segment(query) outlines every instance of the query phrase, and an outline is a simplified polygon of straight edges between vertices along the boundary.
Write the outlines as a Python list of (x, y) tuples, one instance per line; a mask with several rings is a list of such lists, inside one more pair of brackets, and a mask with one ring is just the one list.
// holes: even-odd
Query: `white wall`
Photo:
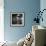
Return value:
[(0, 0), (0, 42), (3, 42), (4, 40), (4, 10), (3, 6), (4, 6), (3, 0)]

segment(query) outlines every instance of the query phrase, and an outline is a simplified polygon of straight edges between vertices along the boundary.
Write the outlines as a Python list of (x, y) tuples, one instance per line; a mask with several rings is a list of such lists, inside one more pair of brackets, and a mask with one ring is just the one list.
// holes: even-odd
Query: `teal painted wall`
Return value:
[[(25, 36), (28, 32), (32, 30), (32, 25), (36, 23), (33, 22), (34, 17), (38, 16), (34, 13), (37, 11), (40, 11), (37, 9), (40, 9), (40, 0), (4, 0), (4, 39), (8, 41), (17, 41), (21, 38)], [(11, 11), (20, 12), (24, 12), (25, 16), (25, 26), (23, 27), (10, 27), (10, 13)]]

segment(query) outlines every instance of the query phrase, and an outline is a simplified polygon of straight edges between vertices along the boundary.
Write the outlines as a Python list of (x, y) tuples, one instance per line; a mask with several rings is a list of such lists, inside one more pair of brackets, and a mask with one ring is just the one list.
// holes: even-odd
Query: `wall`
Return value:
[[(46, 0), (41, 0), (40, 3), (40, 7), (41, 11), (44, 9), (46, 9)], [(41, 20), (40, 25), (41, 25), (46, 27), (46, 19), (45, 21), (46, 17), (46, 11), (44, 11), (43, 14), (42, 18), (43, 16), (43, 23)]]
[[(34, 17), (38, 16), (34, 13), (38, 11), (39, 11), (40, 7), (40, 0), (4, 0), (4, 36), (5, 40), (10, 41), (17, 41), (21, 38), (25, 36), (29, 31), (31, 31), (32, 28), (32, 24), (36, 24), (33, 22)], [(10, 27), (10, 13), (11, 11), (18, 12), (24, 12), (25, 16), (25, 26), (23, 27)]]
[[(41, 10), (46, 9), (46, 0), (40, 0), (40, 8)], [(45, 28), (46, 26), (46, 11), (45, 11), (42, 16), (44, 20), (42, 21), (44, 22), (40, 21), (40, 25), (44, 26)], [(45, 39), (45, 44), (46, 42), (46, 38)], [(46, 33), (45, 36), (46, 37)]]
[(0, 0), (0, 42), (4, 41), (4, 10), (3, 6), (4, 6), (3, 0)]

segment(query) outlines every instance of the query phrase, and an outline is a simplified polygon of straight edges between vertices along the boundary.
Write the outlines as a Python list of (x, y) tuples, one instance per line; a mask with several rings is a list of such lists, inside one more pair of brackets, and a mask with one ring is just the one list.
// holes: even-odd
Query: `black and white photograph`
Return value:
[(12, 12), (10, 17), (11, 17), (10, 21), (11, 23), (10, 22), (11, 26), (24, 26), (24, 13), (18, 13)]

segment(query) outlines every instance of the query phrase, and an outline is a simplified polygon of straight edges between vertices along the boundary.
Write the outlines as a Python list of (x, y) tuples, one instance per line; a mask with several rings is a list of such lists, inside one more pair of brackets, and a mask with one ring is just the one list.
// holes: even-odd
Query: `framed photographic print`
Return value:
[(24, 13), (19, 12), (21, 13), (17, 12), (11, 12), (10, 18), (10, 22), (11, 26), (24, 26)]

